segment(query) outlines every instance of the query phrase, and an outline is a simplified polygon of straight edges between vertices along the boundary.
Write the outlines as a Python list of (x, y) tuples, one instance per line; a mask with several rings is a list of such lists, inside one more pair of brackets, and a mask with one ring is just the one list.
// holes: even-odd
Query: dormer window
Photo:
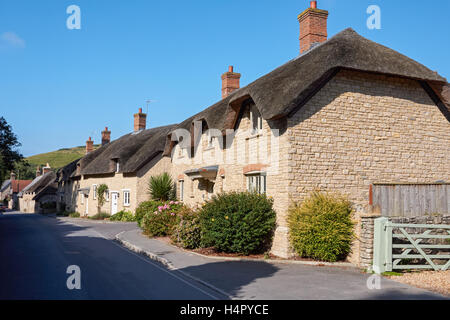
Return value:
[(259, 111), (254, 104), (250, 108), (250, 112), (251, 132), (253, 134), (257, 134), (261, 132), (262, 130), (263, 125), (262, 121), (262, 117)]
[(113, 158), (115, 159), (111, 159), (110, 164), (110, 170), (116, 172), (114, 173), (118, 173), (120, 172), (120, 168), (119, 159), (117, 158)]

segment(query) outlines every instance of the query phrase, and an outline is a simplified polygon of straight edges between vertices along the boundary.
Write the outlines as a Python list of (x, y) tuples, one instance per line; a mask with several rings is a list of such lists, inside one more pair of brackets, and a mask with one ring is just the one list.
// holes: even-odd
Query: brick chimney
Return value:
[(310, 7), (304, 11), (298, 16), (298, 20), (300, 24), (300, 53), (307, 51), (312, 48), (316, 44), (321, 43), (327, 40), (327, 25), (328, 11), (319, 9), (317, 9), (317, 1), (310, 1)]
[(16, 180), (16, 174), (12, 171), (11, 170), (10, 179), (12, 181)]
[(110, 143), (111, 131), (108, 130), (108, 127), (105, 127), (105, 130), (101, 132), (102, 136), (102, 146), (106, 145), (106, 144)]
[(240, 80), (241, 74), (233, 72), (233, 66), (229, 66), (228, 72), (224, 73), (221, 78), (222, 78), (222, 99), (226, 97), (234, 91), (240, 88)]
[(43, 173), (44, 175), (49, 172), (51, 171), (51, 168), (48, 162), (45, 167), (43, 169)]
[(39, 177), (41, 175), (41, 171), (40, 166), (37, 166), (36, 171), (36, 177)]
[(94, 149), (94, 145), (93, 147), (94, 141), (93, 142), (90, 136), (88, 141), (86, 141), (86, 154), (87, 154), (93, 151)]
[(134, 131), (137, 132), (141, 130), (145, 130), (146, 128), (146, 121), (147, 115), (142, 112), (142, 108), (139, 108), (139, 112), (136, 114), (134, 114)]

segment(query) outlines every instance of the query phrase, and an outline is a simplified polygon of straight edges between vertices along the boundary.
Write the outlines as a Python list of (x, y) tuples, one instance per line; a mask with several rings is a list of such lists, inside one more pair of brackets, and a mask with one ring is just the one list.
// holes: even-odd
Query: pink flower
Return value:
[(170, 201), (170, 204), (174, 204), (174, 201)]
[(176, 200), (175, 205), (178, 205), (180, 203), (177, 201)]
[(175, 213), (171, 212), (173, 213), (170, 213), (171, 216), (175, 216)]

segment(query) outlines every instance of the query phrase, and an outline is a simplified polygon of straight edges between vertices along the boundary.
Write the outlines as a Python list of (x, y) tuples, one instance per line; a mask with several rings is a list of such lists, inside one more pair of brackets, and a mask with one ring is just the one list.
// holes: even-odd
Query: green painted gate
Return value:
[[(436, 271), (447, 270), (450, 268), (450, 225), (416, 224), (405, 224), (393, 223), (386, 217), (375, 219), (374, 240), (374, 253), (373, 270), (379, 274), (388, 271), (407, 269), (431, 269)], [(404, 263), (413, 260), (425, 261), (423, 263), (412, 264)], [(429, 252), (439, 250), (438, 254)], [(436, 260), (443, 261), (445, 263), (437, 263)]]

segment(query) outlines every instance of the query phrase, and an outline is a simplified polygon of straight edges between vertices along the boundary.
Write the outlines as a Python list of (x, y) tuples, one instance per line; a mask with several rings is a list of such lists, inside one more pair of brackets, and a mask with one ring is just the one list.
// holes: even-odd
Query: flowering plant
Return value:
[(144, 215), (141, 222), (141, 226), (145, 234), (151, 237), (160, 236), (168, 236), (172, 234), (175, 226), (179, 220), (178, 216), (180, 211), (183, 207), (183, 205), (177, 201), (164, 202), (158, 201), (151, 201), (146, 205), (147, 211)]

